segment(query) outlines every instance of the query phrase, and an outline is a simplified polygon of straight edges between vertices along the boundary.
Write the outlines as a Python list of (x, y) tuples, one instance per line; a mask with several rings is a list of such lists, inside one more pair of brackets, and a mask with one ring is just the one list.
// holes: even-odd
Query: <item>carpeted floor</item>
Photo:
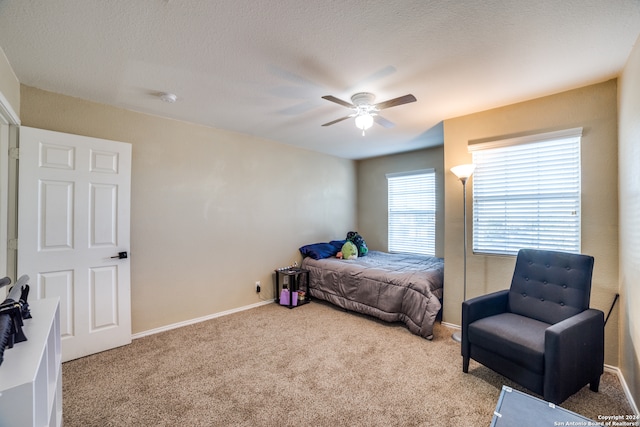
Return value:
[[(291, 310), (272, 304), (136, 340), (130, 345), (63, 364), (63, 420), (66, 427), (83, 426), (407, 426), (489, 426), (503, 384), (522, 391), (527, 391), (473, 361), (468, 374), (462, 373), (459, 345), (451, 339), (451, 330), (437, 323), (433, 342), (412, 334), (401, 324), (387, 324), (368, 317), (345, 312), (320, 301)], [(563, 403), (562, 407), (593, 419), (601, 415), (623, 415), (632, 413), (616, 375), (604, 373), (598, 394), (591, 392), (587, 386)]]

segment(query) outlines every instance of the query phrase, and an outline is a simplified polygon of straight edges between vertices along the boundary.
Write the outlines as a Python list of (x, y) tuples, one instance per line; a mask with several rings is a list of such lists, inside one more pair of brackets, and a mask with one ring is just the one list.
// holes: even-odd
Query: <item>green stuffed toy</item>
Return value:
[(358, 250), (355, 244), (349, 241), (348, 241), (343, 244), (342, 249), (342, 251), (341, 249), (343, 259), (357, 259), (358, 257)]

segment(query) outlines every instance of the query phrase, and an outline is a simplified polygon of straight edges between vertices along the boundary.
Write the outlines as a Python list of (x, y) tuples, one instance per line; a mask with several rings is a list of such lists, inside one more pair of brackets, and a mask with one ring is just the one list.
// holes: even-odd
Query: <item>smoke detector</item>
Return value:
[(159, 94), (160, 99), (164, 102), (169, 103), (174, 103), (177, 101), (177, 97), (175, 94), (171, 93), (164, 92)]

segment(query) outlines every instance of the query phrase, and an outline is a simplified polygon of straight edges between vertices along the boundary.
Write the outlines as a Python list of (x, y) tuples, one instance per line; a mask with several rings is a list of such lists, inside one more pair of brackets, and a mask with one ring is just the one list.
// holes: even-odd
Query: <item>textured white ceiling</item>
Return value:
[[(356, 159), (442, 144), (441, 120), (530, 99), (610, 79), (619, 73), (640, 33), (640, 0), (470, 0), (446, 1), (422, 0), (61, 0), (0, 0), (0, 44), (22, 84), (119, 107), (240, 132), (341, 157)], [(396, 124), (393, 130), (374, 125), (363, 138), (351, 119), (326, 128), (320, 125), (349, 113), (348, 109), (320, 98), (329, 94), (348, 101), (353, 92), (372, 91), (380, 101), (412, 93), (419, 101), (383, 111), (383, 116)], [(179, 100), (173, 104), (162, 103), (156, 95), (164, 91), (176, 93)]]

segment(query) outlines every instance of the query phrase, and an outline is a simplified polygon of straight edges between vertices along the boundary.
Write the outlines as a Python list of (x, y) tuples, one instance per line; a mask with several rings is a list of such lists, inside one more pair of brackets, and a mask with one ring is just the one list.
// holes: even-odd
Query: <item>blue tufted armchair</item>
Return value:
[(589, 383), (591, 390), (597, 392), (604, 365), (604, 315), (602, 311), (589, 308), (591, 283), (594, 260), (591, 256), (542, 250), (522, 249), (518, 254), (510, 289), (497, 292), (468, 300), (462, 303), (462, 340), (463, 372), (468, 373), (470, 358), (542, 396), (548, 401), (557, 405)]

